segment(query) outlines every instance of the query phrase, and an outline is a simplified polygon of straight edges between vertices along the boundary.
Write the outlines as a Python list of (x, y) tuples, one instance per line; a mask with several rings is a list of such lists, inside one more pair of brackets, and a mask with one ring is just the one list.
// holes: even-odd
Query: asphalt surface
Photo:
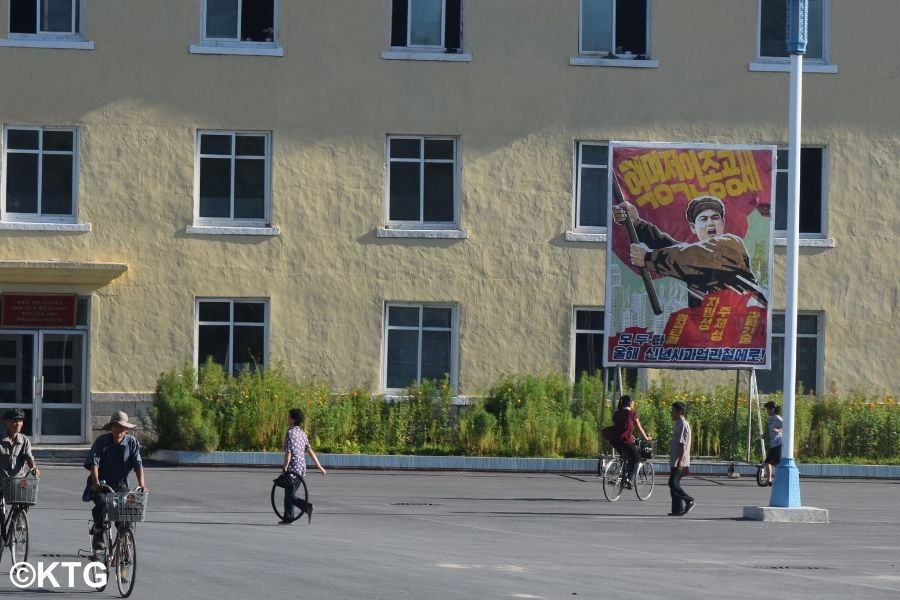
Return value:
[[(741, 520), (743, 505), (767, 505), (770, 489), (757, 487), (752, 479), (686, 477), (683, 484), (698, 502), (688, 517), (667, 517), (670, 499), (663, 479), (647, 502), (639, 502), (630, 491), (615, 504), (604, 501), (599, 479), (593, 476), (432, 472), (331, 471), (326, 477), (311, 472), (308, 481), (315, 510), (311, 524), (278, 525), (268, 502), (273, 470), (148, 467), (151, 491), (148, 520), (137, 527), (138, 569), (134, 598), (305, 598), (317, 600), (383, 599), (452, 600), (461, 599), (752, 598), (900, 598), (900, 481), (801, 480), (802, 504), (830, 509), (831, 524), (762, 523)], [(77, 550), (88, 546), (89, 506), (79, 500), (87, 472), (77, 466), (44, 466), (38, 505), (29, 512), (32, 530), (30, 562), (77, 561)], [(100, 595), (87, 588), (76, 570), (76, 590), (67, 589), (65, 571), (54, 571), (63, 588), (42, 590), (58, 598), (116, 597), (114, 582)], [(9, 579), (10, 558), (7, 550), (0, 561), (0, 597), (35, 597), (36, 589), (18, 590)]]

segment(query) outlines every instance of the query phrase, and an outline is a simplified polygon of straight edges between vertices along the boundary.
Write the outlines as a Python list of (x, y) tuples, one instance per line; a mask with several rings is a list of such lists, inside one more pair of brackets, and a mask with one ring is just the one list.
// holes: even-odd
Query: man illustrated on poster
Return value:
[(725, 233), (725, 206), (719, 198), (709, 195), (701, 195), (690, 201), (685, 214), (691, 230), (699, 240), (694, 242), (679, 242), (652, 224), (640, 218), (636, 207), (627, 201), (612, 206), (615, 223), (623, 224), (628, 216), (633, 223), (639, 242), (630, 244), (630, 263), (637, 268), (646, 268), (650, 273), (677, 278), (685, 282), (688, 289), (688, 304), (690, 308), (699, 307), (707, 294), (727, 289), (750, 294), (762, 306), (767, 306), (767, 299), (752, 273), (747, 251), (741, 238), (731, 233)]

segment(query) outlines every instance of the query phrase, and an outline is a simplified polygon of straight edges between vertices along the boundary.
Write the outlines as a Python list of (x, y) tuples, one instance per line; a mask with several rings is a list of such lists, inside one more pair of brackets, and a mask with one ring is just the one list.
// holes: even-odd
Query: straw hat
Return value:
[(117, 411), (110, 416), (110, 421), (102, 428), (105, 430), (110, 430), (114, 424), (118, 424), (123, 426), (129, 429), (134, 429), (137, 425), (129, 422), (127, 413), (123, 411)]

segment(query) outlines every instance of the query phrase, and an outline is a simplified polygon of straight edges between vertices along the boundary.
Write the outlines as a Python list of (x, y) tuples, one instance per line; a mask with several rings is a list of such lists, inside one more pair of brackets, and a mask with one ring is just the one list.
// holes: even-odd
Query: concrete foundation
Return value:
[(802, 507), (789, 508), (766, 506), (744, 506), (743, 511), (743, 518), (748, 520), (778, 522), (805, 523), (829, 523), (829, 511), (826, 509), (800, 506)]

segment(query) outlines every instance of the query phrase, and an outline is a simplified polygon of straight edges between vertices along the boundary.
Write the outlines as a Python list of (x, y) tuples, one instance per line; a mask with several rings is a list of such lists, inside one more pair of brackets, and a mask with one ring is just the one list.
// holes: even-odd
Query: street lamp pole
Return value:
[(783, 378), (783, 412), (782, 457), (777, 469), (769, 504), (774, 507), (795, 508), (801, 506), (800, 497), (799, 471), (794, 460), (794, 427), (796, 384), (796, 349), (799, 241), (800, 153), (803, 55), (806, 51), (808, 27), (808, 0), (787, 0), (787, 47), (791, 62), (790, 73), (789, 163), (788, 167), (789, 183), (787, 241), (784, 371)]

